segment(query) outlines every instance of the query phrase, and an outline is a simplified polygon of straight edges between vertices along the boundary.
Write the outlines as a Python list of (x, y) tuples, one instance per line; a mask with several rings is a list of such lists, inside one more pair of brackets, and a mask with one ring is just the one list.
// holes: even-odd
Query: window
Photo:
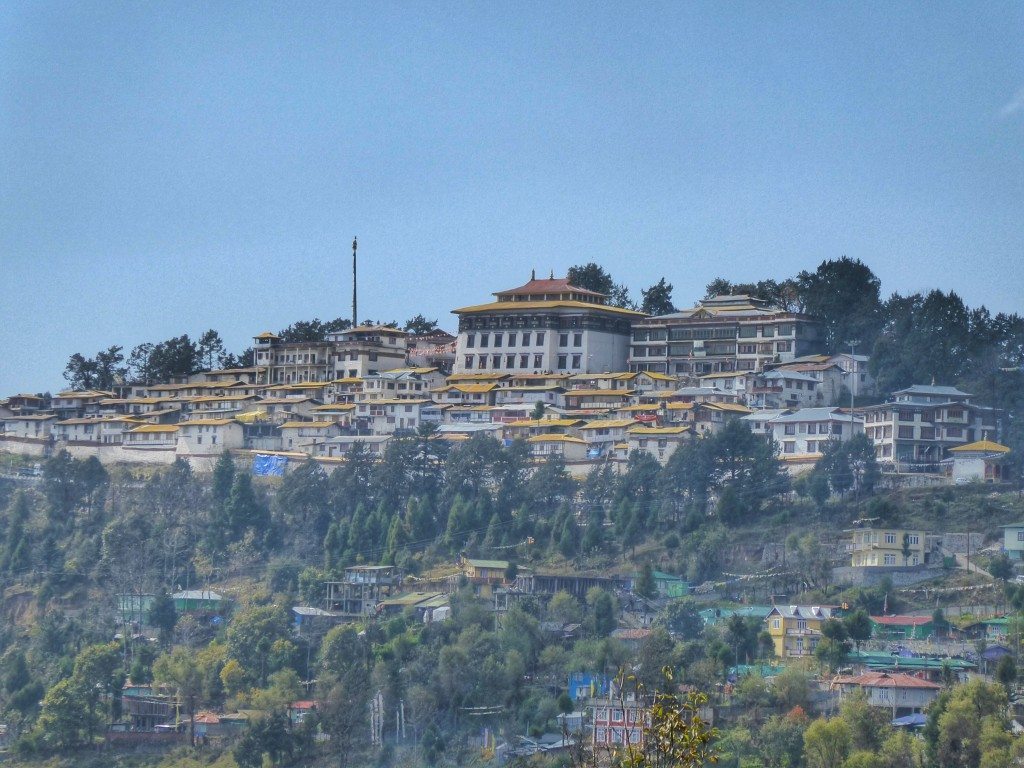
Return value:
[(545, 334), (542, 332), (536, 332), (536, 345), (543, 347)]
[(543, 354), (534, 354), (534, 367), (538, 369), (543, 367)]
[(795, 454), (795, 443), (792, 441), (788, 441), (783, 443), (783, 452), (789, 454)]
[(817, 441), (807, 441), (807, 451), (810, 453), (815, 453), (817, 450)]
[(884, 565), (896, 565), (896, 555), (890, 553), (884, 555)]
[(519, 367), (524, 369), (528, 367), (529, 354), (521, 354), (519, 360)]
[(495, 333), (494, 338), (494, 344), (493, 346), (497, 348), (502, 346), (503, 337), (503, 333)]
[(511, 354), (507, 355), (506, 356), (505, 368), (515, 368), (515, 355)]
[(792, 342), (788, 341), (785, 341), (776, 343), (776, 348), (778, 352), (790, 352), (792, 349)]
[(886, 544), (896, 544), (896, 537), (895, 533), (891, 532), (886, 532), (884, 536), (884, 540)]
[(508, 347), (516, 347), (516, 337), (517, 339), (516, 333), (513, 332), (508, 334)]
[(796, 433), (795, 428), (796, 424), (784, 424), (784, 435), (795, 435)]
[(569, 337), (567, 333), (560, 333), (559, 336), (559, 347), (568, 347), (568, 339)]
[(572, 357), (572, 369), (581, 369), (581, 354), (574, 354)]
[(915, 534), (908, 534), (908, 545), (913, 546), (918, 546), (920, 541), (919, 535)]
[(1020, 542), (1024, 542), (1024, 530), (1019, 530), (1021, 531), (1017, 531), (1017, 541)]
[(947, 411), (947, 417), (951, 419), (960, 419), (964, 418), (964, 411), (959, 409), (952, 409)]
[(567, 367), (568, 357), (566, 354), (559, 354), (557, 359), (558, 361), (558, 369), (564, 369)]
[(573, 337), (573, 347), (582, 347), (582, 333), (575, 333)]
[(900, 426), (898, 430), (898, 439), (913, 439), (914, 435), (914, 428), (909, 426)]
[(480, 347), (485, 348), (489, 346), (489, 334), (483, 333), (480, 337)]
[(780, 619), (776, 618), (775, 617), (772, 621), (772, 628), (774, 629), (778, 629), (782, 626), (781, 625)]
[(958, 438), (962, 436), (963, 432), (962, 428), (956, 427), (947, 427), (945, 431), (947, 437), (954, 437)]
[(530, 346), (530, 342), (531, 336), (530, 332), (524, 332), (522, 338), (522, 346)]
[(478, 369), (485, 369), (486, 367), (487, 355), (480, 355), (477, 361), (477, 365)]

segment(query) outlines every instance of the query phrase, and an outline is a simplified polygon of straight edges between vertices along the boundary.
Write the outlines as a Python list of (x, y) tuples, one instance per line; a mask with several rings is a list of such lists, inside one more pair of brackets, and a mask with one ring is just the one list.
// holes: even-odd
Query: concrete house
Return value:
[(780, 456), (787, 460), (795, 460), (804, 459), (812, 462), (820, 458), (828, 441), (847, 441), (863, 431), (863, 418), (852, 414), (847, 410), (834, 407), (822, 407), (818, 408), (803, 408), (790, 413), (777, 416), (768, 423), (772, 437), (779, 447)]

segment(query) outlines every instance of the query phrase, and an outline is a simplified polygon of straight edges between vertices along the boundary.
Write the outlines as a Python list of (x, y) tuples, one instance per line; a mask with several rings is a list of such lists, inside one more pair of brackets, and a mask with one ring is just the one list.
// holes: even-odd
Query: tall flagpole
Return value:
[(352, 245), (352, 265), (353, 279), (352, 302), (352, 329), (358, 326), (357, 314), (357, 238), (354, 238)]

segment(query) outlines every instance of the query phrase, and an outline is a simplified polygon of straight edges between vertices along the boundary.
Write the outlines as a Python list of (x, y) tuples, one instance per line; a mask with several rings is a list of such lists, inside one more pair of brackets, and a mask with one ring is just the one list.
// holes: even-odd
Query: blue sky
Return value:
[(844, 254), (864, 260), (882, 279), (884, 292), (955, 288), (970, 305), (1020, 312), (1024, 271), (1024, 3), (230, 3), (7, 3), (0, 5), (0, 393), (59, 388), (67, 356), (214, 328), (239, 352), (256, 333), (302, 319), (349, 315), (351, 238), (360, 236), (360, 315), (401, 321), (419, 312), (454, 327), (450, 309), (480, 301), (529, 277), (593, 260), (638, 292), (665, 275), (679, 305), (697, 299), (710, 279), (782, 278)]

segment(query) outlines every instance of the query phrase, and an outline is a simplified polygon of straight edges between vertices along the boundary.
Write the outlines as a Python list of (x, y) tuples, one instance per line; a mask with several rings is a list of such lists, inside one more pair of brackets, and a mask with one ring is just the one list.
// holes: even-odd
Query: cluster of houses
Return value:
[(777, 441), (781, 458), (794, 467), (816, 462), (828, 442), (866, 433), (883, 465), (896, 472), (944, 473), (958, 479), (1005, 480), (1005, 447), (996, 443), (997, 412), (971, 403), (971, 395), (949, 386), (916, 385), (894, 393), (886, 403), (853, 409), (852, 398), (876, 395), (866, 356), (847, 353), (820, 355), (821, 325), (814, 317), (772, 308), (759, 299), (741, 295), (715, 296), (688, 310), (655, 317), (609, 305), (608, 297), (551, 277), (496, 293), (493, 302), (453, 310), (460, 320), (457, 337), (440, 331), (416, 336), (389, 326), (362, 326), (329, 334), (323, 341), (289, 342), (267, 331), (254, 337), (254, 366), (198, 373), (178, 381), (114, 386), (113, 391), (67, 391), (48, 397), (21, 393), (0, 401), (0, 450), (44, 456), (57, 447), (107, 462), (169, 463), (179, 457), (205, 469), (225, 450), (279, 456), (282, 464), (311, 457), (330, 465), (359, 445), (379, 456), (391, 439), (431, 424), (438, 439), (460, 441), (482, 431), (506, 442), (523, 437), (535, 459), (559, 454), (576, 475), (604, 462), (623, 463), (632, 453), (647, 452), (664, 464), (682, 441), (714, 432), (735, 418)]

